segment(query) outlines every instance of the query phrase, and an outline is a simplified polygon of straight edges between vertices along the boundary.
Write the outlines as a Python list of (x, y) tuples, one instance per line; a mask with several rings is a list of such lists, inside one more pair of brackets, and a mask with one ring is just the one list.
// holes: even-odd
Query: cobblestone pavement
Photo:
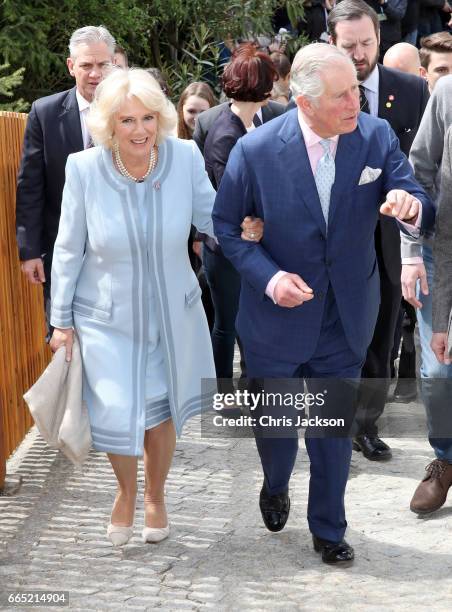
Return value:
[[(355, 566), (345, 569), (326, 567), (312, 548), (306, 520), (308, 465), (303, 444), (291, 482), (292, 510), (286, 529), (277, 535), (264, 529), (257, 504), (262, 479), (253, 439), (202, 438), (198, 419), (193, 419), (178, 446), (167, 486), (168, 509), (172, 527), (170, 538), (159, 544), (142, 545), (140, 535), (143, 519), (143, 475), (140, 471), (140, 492), (137, 506), (135, 535), (127, 547), (112, 548), (105, 534), (115, 490), (113, 475), (104, 454), (92, 453), (82, 472), (77, 470), (60, 454), (49, 449), (33, 429), (7, 466), (10, 475), (21, 474), (24, 483), (16, 496), (0, 497), (0, 591), (41, 589), (70, 591), (70, 610), (229, 610), (234, 611), (285, 610), (380, 612), (384, 610), (447, 611), (452, 610), (452, 500), (432, 516), (420, 520), (408, 510), (409, 499), (432, 454), (424, 436), (390, 439), (394, 460), (384, 464), (372, 463), (354, 452), (346, 500), (349, 526), (346, 539), (356, 548)], [(387, 422), (398, 423), (400, 432), (417, 411), (421, 430), (423, 426), (422, 407), (415, 403), (405, 406), (388, 405)]]

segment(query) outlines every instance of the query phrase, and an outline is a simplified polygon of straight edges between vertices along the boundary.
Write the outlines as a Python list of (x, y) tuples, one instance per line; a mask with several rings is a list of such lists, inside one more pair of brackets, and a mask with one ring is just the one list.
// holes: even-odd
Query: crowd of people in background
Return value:
[[(400, 42), (407, 42), (419, 47), (420, 38), (443, 31), (450, 31), (452, 26), (451, 21), (452, 7), (447, 0), (364, 0), (377, 13), (380, 24), (380, 61), (383, 57), (385, 52), (393, 45)], [(331, 10), (338, 2), (333, 0), (303, 0), (304, 17), (294, 27), (285, 8), (279, 9), (276, 13), (273, 21), (276, 33), (281, 29), (294, 36), (304, 35), (309, 42), (323, 41), (328, 40), (328, 15)]]
[[(421, 354), (421, 396), (427, 410), (430, 442), (436, 454), (409, 505), (419, 515), (442, 507), (452, 482), (452, 439), (442, 432), (452, 394), (442, 381), (452, 380), (447, 334), (452, 303), (452, 165), (452, 7), (447, 0), (313, 0), (304, 2), (304, 17), (294, 26), (283, 7), (274, 14), (274, 32), (244, 41), (225, 41), (221, 46), (228, 60), (218, 84), (212, 81), (188, 83), (173, 107), (171, 85), (157, 67), (130, 68), (130, 59), (105, 28), (88, 26), (72, 33), (67, 64), (76, 87), (33, 102), (29, 116), (17, 188), (17, 236), (22, 267), (30, 282), (43, 284), (49, 335), (53, 351), (64, 345), (69, 359), (76, 328), (85, 368), (85, 386), (95, 449), (107, 452), (119, 485), (107, 534), (114, 545), (124, 545), (132, 536), (136, 495), (137, 457), (144, 453), (146, 478), (143, 540), (156, 542), (169, 536), (169, 523), (164, 504), (164, 484), (183, 423), (204, 406), (197, 386), (201, 378), (217, 379), (221, 392), (234, 391), (233, 362), (236, 342), (241, 353), (241, 384), (262, 374), (279, 377), (364, 377), (357, 391), (352, 447), (372, 462), (391, 459), (391, 447), (379, 437), (378, 421), (388, 400), (391, 378), (399, 377), (391, 400), (409, 403), (418, 396), (414, 327), (419, 323)], [(309, 519), (315, 547), (326, 563), (348, 563), (354, 551), (343, 539), (346, 523), (343, 501), (352, 441), (308, 442), (312, 467)], [(336, 198), (334, 187), (350, 173), (341, 145), (354, 130), (375, 147), (364, 168), (355, 141), (354, 160), (362, 172), (355, 196), (367, 193), (373, 207), (357, 213), (357, 231), (373, 231), (355, 274), (366, 280), (355, 291), (369, 292), (369, 301), (349, 303), (335, 284), (335, 276), (352, 286), (357, 278), (337, 268), (327, 251), (321, 263), (313, 255), (338, 239), (345, 220), (328, 223)], [(288, 484), (298, 448), (256, 438), (265, 478), (259, 501), (264, 524), (273, 532), (283, 529), (290, 511)], [(296, 197), (288, 182), (297, 183), (297, 172), (306, 178), (299, 188), (300, 199), (307, 190), (318, 199), (317, 220), (322, 236), (306, 225), (303, 245), (292, 232), (297, 222), (284, 207)], [(306, 157), (305, 168), (280, 167), (273, 151), (296, 135), (304, 144), (292, 154)], [(323, 346), (302, 357), (279, 346), (282, 336), (299, 332)], [(297, 274), (290, 274), (284, 263), (288, 245), (306, 254)], [(321, 290), (306, 283), (306, 260), (318, 271), (309, 282), (328, 276), (331, 280)], [(303, 35), (307, 50), (292, 49), (290, 42)], [(429, 215), (432, 202), (439, 205), (436, 230)], [(287, 234), (287, 245), (277, 243), (280, 226)], [(319, 509), (325, 491), (332, 507)], [(352, 186), (344, 185), (342, 196), (346, 202)], [(266, 338), (255, 339), (261, 324)], [(274, 180), (285, 186), (274, 193)], [(384, 133), (383, 118), (393, 130)], [(361, 329), (358, 317), (367, 317)]]

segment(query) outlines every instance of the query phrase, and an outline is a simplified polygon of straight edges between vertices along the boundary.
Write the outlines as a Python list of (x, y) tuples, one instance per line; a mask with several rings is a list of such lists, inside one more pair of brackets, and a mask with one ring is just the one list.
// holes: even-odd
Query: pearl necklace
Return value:
[(152, 172), (155, 168), (158, 158), (158, 146), (156, 145), (153, 146), (151, 151), (148, 169), (144, 175), (140, 178), (136, 178), (128, 171), (123, 162), (120, 155), (119, 150), (119, 145), (115, 142), (114, 149), (114, 156), (115, 162), (120, 173), (125, 177), (135, 182), (140, 183), (144, 181)]

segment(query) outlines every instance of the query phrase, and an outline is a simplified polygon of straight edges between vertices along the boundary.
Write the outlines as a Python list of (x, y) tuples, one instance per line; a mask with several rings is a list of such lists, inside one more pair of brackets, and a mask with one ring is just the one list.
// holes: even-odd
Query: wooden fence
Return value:
[(15, 195), (17, 170), (19, 165), (26, 115), (12, 112), (0, 112), (0, 324), (0, 491), (4, 484), (6, 460), (22, 440), (33, 422), (22, 396), (39, 376), (49, 361), (49, 351), (44, 342), (45, 328), (42, 289), (41, 285), (31, 285), (21, 273), (15, 237)]

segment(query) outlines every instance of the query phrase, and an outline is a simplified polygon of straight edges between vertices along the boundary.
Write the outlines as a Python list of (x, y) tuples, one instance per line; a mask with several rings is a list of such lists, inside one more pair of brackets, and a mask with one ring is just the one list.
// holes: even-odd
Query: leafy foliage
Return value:
[(0, 60), (11, 65), (15, 69), (25, 67), (25, 78), (16, 92), (30, 102), (38, 97), (71, 87), (72, 83), (66, 68), (67, 44), (72, 31), (87, 24), (104, 24), (128, 52), (130, 63), (144, 67), (156, 66), (166, 73), (175, 98), (191, 80), (205, 79), (215, 84), (219, 69), (219, 42), (229, 36), (247, 38), (253, 33), (271, 33), (271, 18), (276, 8), (287, 4), (290, 20), (295, 21), (300, 15), (301, 1), (292, 0), (171, 0), (1, 0), (0, 9)]
[[(14, 96), (14, 89), (18, 87), (22, 83), (25, 70), (25, 68), (19, 68), (10, 74), (5, 74), (10, 67), (9, 64), (0, 65), (0, 97), (11, 98)], [(0, 110), (5, 111), (23, 112), (28, 110), (29, 105), (22, 99), (18, 99), (18, 100), (0, 103)]]
[(131, 45), (139, 51), (145, 50), (147, 44), (146, 25), (146, 3), (122, 0), (74, 0), (3, 0), (0, 9), (0, 46), (4, 61), (15, 67), (26, 67), (25, 79), (19, 91), (28, 101), (73, 86), (66, 67), (67, 47), (70, 35), (74, 30), (88, 24), (98, 25), (102, 23), (108, 27), (119, 41), (127, 45), (127, 38), (131, 39)]

